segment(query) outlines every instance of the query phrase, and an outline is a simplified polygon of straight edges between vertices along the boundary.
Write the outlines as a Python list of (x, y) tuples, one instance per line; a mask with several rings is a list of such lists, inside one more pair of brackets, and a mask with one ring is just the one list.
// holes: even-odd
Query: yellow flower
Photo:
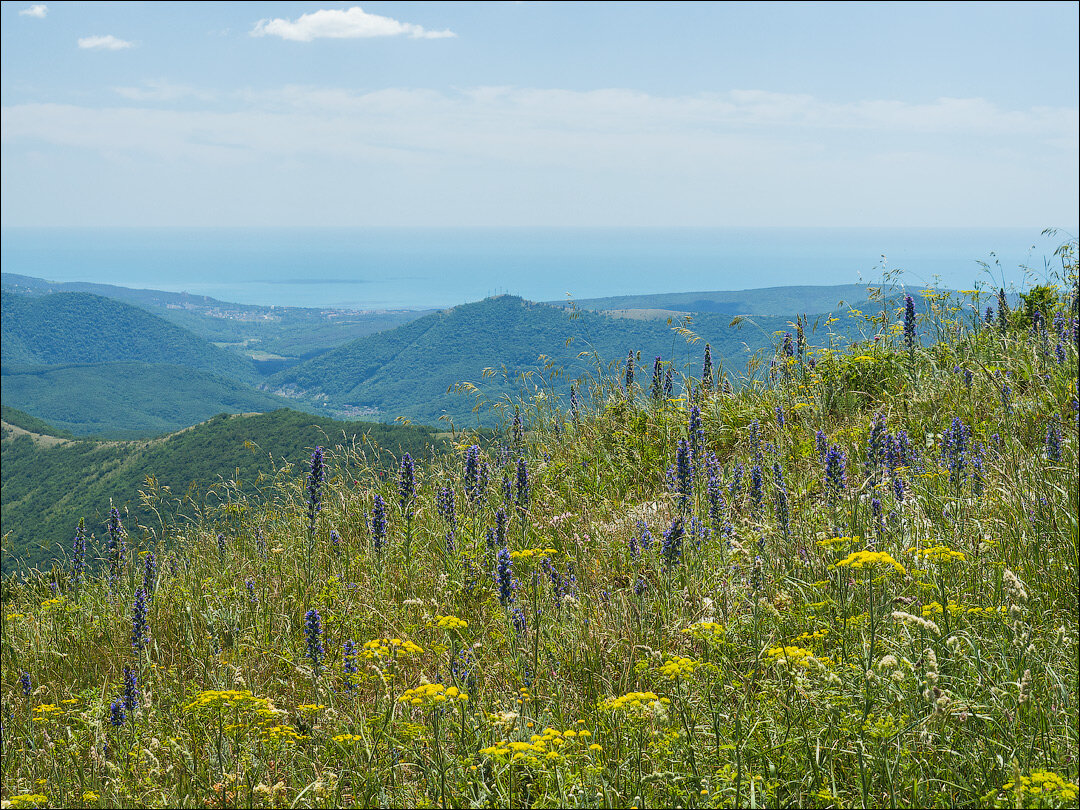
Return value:
[(398, 654), (405, 654), (414, 655), (423, 653), (422, 648), (410, 641), (397, 638), (379, 638), (364, 643), (362, 652), (363, 656), (368, 659), (389, 658)]
[(766, 653), (773, 663), (782, 666), (787, 665), (808, 669), (816, 659), (810, 650), (795, 646), (785, 646), (767, 649)]
[(879, 564), (892, 566), (896, 572), (902, 574), (906, 573), (905, 568), (886, 552), (879, 552), (862, 550), (851, 553), (844, 559), (836, 563), (836, 567), (847, 567), (857, 568), (870, 567)]
[(467, 694), (461, 691), (455, 686), (446, 687), (440, 683), (424, 684), (406, 691), (398, 700), (418, 706), (425, 705), (437, 705), (449, 702), (467, 702), (469, 698)]
[(527, 560), (533, 557), (551, 556), (558, 553), (557, 549), (551, 548), (530, 548), (517, 551), (511, 551), (510, 556), (512, 559)]
[(665, 664), (661, 667), (660, 674), (665, 677), (672, 680), (677, 680), (682, 678), (689, 677), (700, 664), (696, 661), (687, 657), (674, 656)]
[(451, 615), (441, 616), (443, 615), (436, 615), (433, 620), (436, 626), (443, 629), (453, 630), (462, 629), (468, 626), (467, 622), (461, 619)]
[(909, 553), (913, 551), (916, 558), (927, 561), (936, 563), (940, 565), (950, 564), (954, 562), (966, 562), (966, 557), (962, 552), (954, 551), (943, 545), (938, 545), (929, 548), (916, 550), (915, 548), (909, 549)]

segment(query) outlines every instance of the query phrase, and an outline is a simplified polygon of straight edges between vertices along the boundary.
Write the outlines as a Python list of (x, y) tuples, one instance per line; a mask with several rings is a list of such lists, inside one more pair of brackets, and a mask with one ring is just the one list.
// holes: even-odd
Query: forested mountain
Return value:
[(222, 412), (245, 412), (274, 410), (289, 404), (286, 400), (256, 389), (246, 382), (194, 368), (161, 363), (124, 362), (48, 367), (2, 368), (3, 403), (31, 414), (75, 435), (114, 438), (148, 437), (184, 428)]
[(86, 293), (57, 293), (45, 296), (26, 296), (3, 292), (2, 297), (2, 366), (56, 366), (124, 361), (172, 364), (215, 373), (251, 382), (257, 375), (251, 362), (215, 346), (210, 342), (143, 309), (112, 299)]
[[(757, 317), (733, 326), (731, 316), (701, 312), (684, 324), (691, 332), (678, 332), (683, 320), (618, 318), (590, 311), (572, 311), (511, 296), (498, 296), (433, 314), (394, 330), (363, 338), (271, 376), (269, 389), (317, 407), (372, 414), (384, 419), (399, 416), (430, 423), (445, 414), (470, 424), (474, 398), (446, 392), (459, 381), (471, 382), (489, 399), (516, 392), (515, 375), (532, 370), (541, 371), (547, 380), (554, 369), (563, 369), (555, 387), (564, 393), (574, 376), (609, 364), (624, 361), (629, 350), (640, 352), (639, 374), (650, 373), (655, 355), (675, 363), (676, 372), (700, 372), (705, 341), (711, 343), (714, 361), (742, 374), (752, 353), (778, 340), (774, 332), (793, 329), (787, 317)], [(497, 374), (484, 378), (484, 368), (496, 369)], [(824, 343), (824, 331), (809, 335)], [(553, 361), (553, 369), (544, 372), (546, 359)]]
[(278, 359), (308, 357), (366, 335), (392, 328), (422, 316), (424, 311), (402, 310), (356, 310), (253, 305), (221, 301), (207, 296), (86, 282), (52, 282), (24, 275), (5, 273), (0, 276), (0, 286), (4, 291), (27, 295), (42, 296), (65, 292), (82, 292), (119, 300), (144, 309), (234, 353), (270, 364), (283, 362)]
[[(84, 517), (90, 530), (99, 534), (111, 503), (130, 512), (124, 523), (134, 530), (136, 520), (147, 524), (154, 516), (140, 506), (139, 490), (147, 490), (146, 476), (154, 475), (160, 487), (169, 487), (168, 502), (184, 498), (192, 485), (200, 494), (222, 481), (239, 481), (250, 496), (261, 474), (270, 476), (287, 464), (295, 465), (290, 475), (300, 478), (312, 447), (356, 447), (355, 462), (363, 455), (376, 469), (388, 469), (404, 451), (420, 459), (446, 446), (432, 428), (337, 421), (286, 409), (264, 414), (234, 416), (222, 414), (196, 426), (155, 440), (111, 442), (84, 440), (41, 439), (63, 433), (17, 410), (3, 409), (2, 474), (3, 573), (44, 563), (67, 550), (78, 519)], [(197, 499), (180, 510), (190, 516)], [(175, 504), (165, 504), (166, 515), (175, 511)]]
[[(788, 315), (799, 312), (811, 313), (832, 311), (842, 301), (851, 303), (865, 299), (867, 295), (867, 284), (849, 284), (828, 286), (787, 286), (728, 291), (708, 291), (616, 296), (578, 300), (574, 302), (579, 308), (597, 311), (620, 310), (668, 310), (684, 312), (709, 313), (736, 315)], [(552, 304), (566, 306), (566, 302), (553, 301)]]

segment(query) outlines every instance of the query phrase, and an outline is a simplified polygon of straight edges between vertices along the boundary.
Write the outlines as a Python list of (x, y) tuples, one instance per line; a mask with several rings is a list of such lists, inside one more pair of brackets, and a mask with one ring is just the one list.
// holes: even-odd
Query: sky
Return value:
[(0, 9), (0, 224), (7, 226), (700, 226), (1075, 227), (1078, 217), (1079, 4), (483, 3), (3, 3)]

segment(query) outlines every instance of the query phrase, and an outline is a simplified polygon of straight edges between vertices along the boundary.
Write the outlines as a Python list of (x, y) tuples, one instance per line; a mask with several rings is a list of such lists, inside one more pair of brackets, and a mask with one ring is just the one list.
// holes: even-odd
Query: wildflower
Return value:
[(1045, 449), (1048, 460), (1056, 462), (1061, 461), (1062, 455), (1062, 437), (1059, 418), (1055, 415), (1050, 421), (1046, 431), (1045, 440)]
[[(309, 464), (309, 472), (307, 482), (308, 510), (309, 536), (314, 536), (317, 516), (321, 509), (322, 487), (325, 475), (325, 471), (322, 448), (317, 445), (311, 456)], [(219, 537), (219, 547), (223, 542)]]
[(356, 648), (353, 641), (350, 639), (345, 641), (342, 646), (343, 650), (343, 668), (345, 684), (347, 690), (351, 691), (355, 688), (354, 677), (358, 670), (356, 662)]
[(376, 553), (381, 552), (387, 536), (387, 519), (385, 502), (379, 494), (375, 494), (373, 507), (371, 512), (370, 525), (373, 547)]
[(684, 535), (684, 529), (681, 517), (676, 517), (668, 530), (664, 533), (661, 554), (666, 568), (671, 568), (679, 562), (682, 554), (682, 542)]
[(500, 603), (504, 606), (508, 605), (513, 601), (512, 586), (512, 564), (509, 551), (505, 546), (499, 550), (497, 557), (497, 581), (499, 592)]
[(679, 439), (677, 453), (677, 488), (679, 504), (684, 509), (689, 507), (693, 484), (692, 479), (692, 466), (691, 457), (692, 453), (689, 443), (684, 439)]
[(741, 484), (744, 468), (742, 462), (736, 462), (732, 470), (732, 479), (729, 483), (728, 488), (730, 497), (734, 500), (737, 496), (741, 488)]
[(639, 597), (643, 596), (647, 589), (647, 585), (643, 576), (639, 574), (635, 580), (634, 587), (634, 594)]
[(846, 490), (846, 455), (838, 446), (832, 445), (825, 456), (825, 482), (830, 502), (835, 502), (836, 498)]
[(664, 394), (668, 399), (672, 398), (674, 394), (673, 387), (673, 371), (670, 366), (665, 370), (664, 389)]
[(398, 700), (416, 706), (437, 706), (441, 704), (466, 703), (469, 699), (468, 694), (463, 692), (456, 686), (447, 687), (440, 683), (428, 683), (405, 691)]
[(702, 424), (700, 408), (696, 404), (691, 406), (689, 414), (688, 429), (688, 436), (691, 453), (691, 458), (695, 463), (700, 459), (704, 443), (704, 432)]
[(679, 680), (688, 677), (693, 674), (694, 670), (700, 666), (700, 662), (694, 660), (689, 658), (678, 656), (674, 656), (660, 668), (660, 674), (670, 680)]
[(965, 471), (969, 461), (970, 439), (970, 430), (959, 418), (955, 416), (950, 427), (942, 436), (942, 453), (948, 469), (954, 486), (959, 487), (967, 475)]
[(892, 566), (896, 572), (902, 574), (906, 573), (905, 568), (886, 552), (861, 550), (851, 553), (844, 559), (836, 563), (836, 567), (847, 567), (856, 568), (871, 567), (878, 564)]
[(905, 295), (904, 339), (909, 351), (913, 351), (916, 337), (916, 318), (914, 300), (910, 295)]
[(340, 552), (340, 536), (336, 530), (332, 529), (330, 532), (329, 538), (332, 552), (336, 557)]
[(625, 389), (628, 394), (632, 392), (634, 381), (634, 352), (632, 350), (628, 352), (625, 374)]
[(890, 614), (892, 619), (911, 626), (917, 627), (925, 631), (931, 632), (936, 635), (940, 635), (940, 630), (937, 624), (931, 620), (922, 616), (918, 616), (897, 610)]
[(475, 662), (471, 653), (468, 649), (462, 649), (458, 651), (451, 664), (451, 672), (455, 682), (463, 684), (469, 691), (473, 691), (476, 685), (475, 666)]
[(113, 727), (119, 727), (123, 725), (125, 721), (125, 717), (124, 704), (119, 698), (111, 702), (109, 710), (109, 721)]
[(321, 618), (319, 612), (315, 609), (311, 609), (305, 615), (305, 633), (307, 645), (307, 654), (312, 660), (313, 671), (316, 677), (320, 674), (322, 659), (324, 655), (324, 649), (321, 638), (322, 634)]
[(504, 509), (500, 507), (496, 510), (495, 519), (495, 543), (496, 547), (505, 547), (507, 544), (507, 532), (508, 518)]
[(143, 587), (148, 596), (152, 596), (156, 585), (157, 568), (155, 555), (153, 550), (149, 550), (146, 556), (144, 566), (144, 576)]
[(1006, 331), (1009, 312), (1009, 307), (1004, 289), (1000, 287), (998, 295), (998, 324), (1002, 334)]
[(755, 512), (760, 508), (763, 496), (763, 484), (764, 482), (763, 471), (760, 465), (754, 465), (751, 470), (750, 481), (748, 493), (752, 507)]
[(511, 618), (514, 629), (520, 635), (525, 633), (527, 628), (527, 621), (524, 611), (520, 608), (516, 608), (511, 611)]
[(478, 484), (479, 480), (480, 450), (479, 446), (474, 444), (467, 449), (465, 459), (465, 469), (464, 474), (466, 494), (471, 501), (476, 502), (479, 498)]
[(766, 654), (769, 658), (771, 663), (779, 667), (787, 667), (809, 669), (817, 660), (810, 650), (796, 646), (785, 646), (766, 649)]
[(86, 537), (85, 528), (85, 520), (80, 518), (76, 531), (73, 546), (72, 573), (72, 580), (73, 584), (78, 584), (81, 580), (85, 570)]
[(784, 427), (785, 419), (783, 410), (781, 406), (776, 406), (775, 411), (776, 420), (779, 427)]
[(130, 716), (134, 719), (134, 713), (138, 704), (139, 698), (137, 686), (137, 675), (133, 667), (123, 666), (123, 705)]
[(713, 382), (713, 367), (711, 355), (711, 346), (707, 343), (704, 350), (704, 355), (703, 366), (701, 376), (701, 389), (704, 391), (711, 391)]
[(707, 485), (706, 490), (710, 520), (713, 526), (714, 531), (718, 530), (723, 518), (723, 512), (726, 507), (722, 493), (719, 474), (719, 462), (715, 455), (710, 453), (706, 461), (707, 477)]
[(249, 601), (253, 604), (258, 604), (258, 598), (255, 592), (255, 584), (253, 580), (249, 578), (245, 583), (246, 588), (249, 595)]
[(411, 517), (411, 505), (415, 492), (415, 466), (411, 455), (407, 452), (402, 455), (400, 470), (399, 485), (399, 501), (402, 511)]
[(125, 537), (126, 533), (122, 525), (119, 510), (111, 506), (107, 523), (107, 531), (109, 536), (108, 545), (108, 551), (110, 563), (110, 579), (114, 581), (122, 571), (125, 563)]
[(515, 405), (515, 414), (512, 423), (512, 435), (513, 447), (518, 448), (524, 444), (523, 427), (519, 407)]
[(1012, 413), (1012, 405), (1011, 400), (1012, 390), (1010, 385), (1006, 382), (1001, 387), (1001, 392), (1000, 390), (1002, 404), (1005, 411), (1008, 415)]
[(636, 523), (640, 531), (640, 544), (643, 551), (650, 551), (653, 542), (654, 541), (646, 521), (644, 520), (640, 520)]
[(828, 442), (825, 432), (818, 430), (815, 435), (815, 440), (816, 450), (819, 456), (820, 461), (824, 463), (826, 455), (828, 451)]
[(25, 697), (29, 698), (32, 691), (31, 679), (29, 673), (23, 671), (18, 678), (19, 683)]
[(580, 413), (580, 406), (577, 394), (576, 386), (572, 384), (570, 388), (570, 405), (572, 416), (575, 422), (579, 419)]
[(140, 652), (148, 640), (148, 624), (146, 592), (143, 588), (139, 588), (136, 592), (132, 610), (132, 631), (131, 640), (133, 648), (136, 653)]
[(216, 539), (219, 555), (224, 555), (226, 550), (226, 539), (224, 533), (219, 533)]
[(792, 340), (792, 336), (790, 332), (785, 332), (782, 345), (782, 352), (785, 357), (794, 357), (795, 351)]
[(887, 430), (884, 414), (879, 412), (875, 417), (871, 427), (868, 442), (866, 464), (867, 475), (876, 483), (878, 479), (877, 472), (882, 465), (886, 462), (890, 440)]
[(523, 515), (527, 510), (529, 505), (530, 495), (529, 477), (525, 457), (519, 457), (517, 464), (515, 487), (516, 499), (516, 506)]

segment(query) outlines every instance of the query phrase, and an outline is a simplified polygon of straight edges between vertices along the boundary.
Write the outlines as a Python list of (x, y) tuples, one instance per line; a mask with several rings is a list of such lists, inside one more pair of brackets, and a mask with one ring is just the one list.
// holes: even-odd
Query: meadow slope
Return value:
[(1063, 286), (1030, 296), (1023, 311), (1001, 312), (996, 299), (942, 296), (861, 319), (871, 338), (846, 350), (807, 349), (797, 334), (778, 337), (766, 361), (729, 392), (697, 354), (692, 384), (653, 385), (649, 363), (630, 380), (622, 366), (575, 389), (573, 404), (541, 387), (493, 444), (460, 435), (454, 453), (422, 464), (405, 457), (390, 480), (362, 464), (350, 447), (315, 448), (307, 468), (278, 471), (267, 499), (253, 499), (244, 485), (225, 486), (192, 524), (162, 519), (137, 536), (115, 515), (98, 550), (84, 548), (72, 514), (73, 553), (64, 565), (3, 582), (2, 799), (13, 807), (56, 805), (124, 806), (695, 807), (1075, 807), (1078, 794), (1078, 334), (1075, 254), (1065, 253)]

